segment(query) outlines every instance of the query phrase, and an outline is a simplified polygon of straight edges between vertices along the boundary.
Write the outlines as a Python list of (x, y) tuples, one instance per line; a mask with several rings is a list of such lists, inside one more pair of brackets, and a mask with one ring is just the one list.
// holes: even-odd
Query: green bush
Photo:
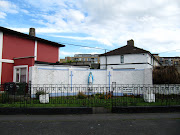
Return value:
[(2, 93), (0, 95), (0, 103), (9, 103), (10, 101), (9, 94), (6, 92)]
[(101, 93), (97, 93), (96, 92), (95, 97), (101, 99), (105, 99), (106, 97), (107, 96), (103, 93), (105, 92)]
[(27, 93), (28, 87), (27, 83), (16, 83), (16, 87), (17, 95), (25, 95)]
[(83, 92), (79, 92), (77, 96), (77, 99), (83, 99), (87, 98), (87, 94), (86, 96)]

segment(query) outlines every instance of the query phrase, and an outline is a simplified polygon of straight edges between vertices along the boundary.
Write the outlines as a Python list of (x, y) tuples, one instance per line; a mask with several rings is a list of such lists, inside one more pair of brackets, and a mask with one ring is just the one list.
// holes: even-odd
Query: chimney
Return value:
[(31, 36), (35, 36), (35, 28), (30, 28), (29, 31), (29, 35)]
[(127, 45), (134, 46), (134, 40), (132, 39), (127, 41)]

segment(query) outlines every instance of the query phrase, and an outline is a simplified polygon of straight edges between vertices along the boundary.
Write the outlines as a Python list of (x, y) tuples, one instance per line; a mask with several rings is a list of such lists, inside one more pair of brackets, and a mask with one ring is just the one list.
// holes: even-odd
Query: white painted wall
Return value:
[[(63, 90), (66, 95), (68, 93), (79, 92), (75, 90), (70, 90), (75, 86), (79, 85), (86, 87), (88, 86), (88, 77), (90, 72), (92, 72), (94, 80), (93, 85), (93, 86), (98, 87), (100, 85), (105, 88), (108, 87), (109, 89), (113, 82), (116, 82), (116, 85), (123, 84), (142, 84), (140, 85), (147, 84), (151, 84), (152, 86), (152, 71), (151, 69), (131, 70), (114, 70), (110, 69), (106, 70), (94, 70), (79, 68), (66, 68), (60, 67), (40, 66), (32, 66), (34, 67), (30, 67), (29, 74), (29, 81), (30, 81), (32, 85), (31, 92), (33, 94), (35, 94), (37, 90), (37, 87), (43, 87), (43, 89), (47, 86), (49, 90), (51, 84), (51, 87), (63, 87)], [(52, 91), (51, 89), (50, 93), (60, 93), (62, 92), (56, 89), (57, 90)], [(71, 72), (73, 76), (71, 78)], [(67, 87), (66, 89), (64, 88)]]
[[(122, 64), (120, 65), (109, 65), (108, 64), (107, 69), (113, 69), (111, 68), (116, 69), (141, 69), (152, 68), (152, 66), (148, 64)], [(100, 69), (104, 69), (107, 67), (104, 65), (100, 67), (102, 68)]]
[[(121, 63), (121, 55), (119, 55), (107, 56), (107, 69), (116, 69), (127, 68), (125, 69), (129, 68), (140, 69), (152, 68), (152, 66), (153, 64), (157, 66), (158, 64), (159, 66), (158, 62), (153, 59), (149, 54), (143, 53), (141, 54), (125, 54), (124, 57), (124, 63)], [(105, 56), (101, 56), (100, 59), (100, 69), (106, 69), (106, 58)], [(140, 63), (145, 63), (143, 64), (138, 64)], [(113, 65), (112, 65), (110, 64), (115, 64)], [(118, 65), (114, 65), (116, 64)]]
[(64, 69), (55, 67), (41, 66), (33, 66), (28, 69), (30, 69), (29, 72), (29, 82), (30, 80), (32, 84), (68, 84), (69, 82), (69, 71), (68, 69)]
[(30, 67), (29, 74), (29, 81), (31, 81), (31, 84), (71, 84), (71, 72), (72, 74), (72, 84), (88, 84), (88, 77), (90, 72), (92, 72), (94, 80), (93, 84), (109, 84), (109, 72), (111, 76), (110, 79), (110, 83), (115, 82), (118, 84), (152, 84), (152, 71), (151, 69), (139, 70), (110, 70), (112, 69), (105, 70), (101, 70), (79, 69), (57, 67), (41, 66), (32, 66), (34, 67)]
[(114, 70), (113, 73), (113, 82), (117, 82), (117, 84), (144, 84), (145, 81), (143, 80), (145, 80), (144, 75), (144, 70), (134, 70), (136, 71), (132, 70)]

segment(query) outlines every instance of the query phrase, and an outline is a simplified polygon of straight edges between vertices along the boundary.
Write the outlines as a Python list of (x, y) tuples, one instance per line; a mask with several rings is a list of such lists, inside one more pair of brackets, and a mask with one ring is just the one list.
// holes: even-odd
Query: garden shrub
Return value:
[(106, 97), (107, 96), (103, 93), (105, 92), (101, 93), (97, 93), (96, 92), (95, 97), (101, 99), (105, 99)]
[(87, 98), (87, 94), (86, 96), (83, 92), (79, 92), (77, 96), (78, 99), (83, 99)]
[(16, 83), (16, 89), (17, 95), (26, 95), (24, 94), (28, 93), (28, 87), (27, 83)]
[(180, 82), (180, 75), (176, 67), (174, 66), (162, 66), (154, 68), (153, 73), (153, 84), (179, 84)]
[(0, 95), (0, 103), (9, 103), (10, 101), (9, 94), (6, 92), (2, 93)]

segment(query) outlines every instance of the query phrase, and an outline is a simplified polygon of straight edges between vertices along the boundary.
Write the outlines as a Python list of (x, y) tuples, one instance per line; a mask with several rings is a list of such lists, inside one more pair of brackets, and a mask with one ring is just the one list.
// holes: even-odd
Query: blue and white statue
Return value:
[(93, 79), (92, 71), (91, 73), (90, 71), (88, 78), (88, 84), (89, 90), (91, 90), (92, 91)]
[(90, 72), (88, 78), (88, 85), (94, 84), (93, 83), (93, 77), (92, 72)]

